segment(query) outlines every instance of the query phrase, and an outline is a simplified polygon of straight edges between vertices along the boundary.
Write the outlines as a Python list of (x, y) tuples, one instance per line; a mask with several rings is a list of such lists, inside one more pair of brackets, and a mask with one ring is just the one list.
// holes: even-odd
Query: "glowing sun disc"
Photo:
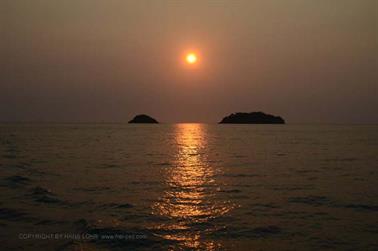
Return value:
[(186, 62), (190, 64), (193, 64), (197, 62), (197, 58), (196, 54), (192, 53), (188, 53), (190, 54), (187, 54), (186, 58)]

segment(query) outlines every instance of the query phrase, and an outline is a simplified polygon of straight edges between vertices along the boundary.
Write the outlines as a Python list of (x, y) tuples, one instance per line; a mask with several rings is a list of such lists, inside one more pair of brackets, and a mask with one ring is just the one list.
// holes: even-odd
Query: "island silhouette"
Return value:
[(159, 122), (155, 119), (149, 116), (144, 114), (139, 114), (141, 115), (136, 115), (133, 119), (128, 122), (129, 123), (147, 123), (158, 124)]
[[(282, 117), (264, 113), (265, 112), (252, 112), (248, 113), (242, 112), (233, 113), (223, 118), (218, 124), (285, 124), (285, 120)], [(131, 120), (127, 123), (142, 123), (158, 124), (158, 121), (152, 117), (144, 114), (137, 115)]]
[(261, 112), (251, 112), (249, 113), (237, 112), (223, 118), (219, 123), (220, 124), (285, 124), (285, 120), (279, 116), (275, 116), (270, 114), (268, 114)]

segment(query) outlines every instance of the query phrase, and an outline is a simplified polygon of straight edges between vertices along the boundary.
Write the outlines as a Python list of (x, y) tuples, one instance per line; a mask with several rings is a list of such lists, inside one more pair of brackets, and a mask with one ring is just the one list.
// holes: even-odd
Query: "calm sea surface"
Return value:
[(1, 124), (0, 132), (0, 249), (5, 250), (378, 250), (378, 126), (308, 125), (210, 125), (204, 124), (140, 125), (116, 124)]

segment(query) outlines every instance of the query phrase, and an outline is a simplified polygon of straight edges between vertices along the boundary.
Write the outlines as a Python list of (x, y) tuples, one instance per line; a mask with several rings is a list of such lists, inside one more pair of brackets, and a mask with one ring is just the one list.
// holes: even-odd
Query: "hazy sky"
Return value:
[[(53, 0), (0, 0), (0, 121), (35, 121), (126, 122), (138, 113), (146, 113), (163, 122), (217, 122), (224, 116), (237, 111), (263, 111), (282, 116), (289, 122), (325, 122), (378, 123), (378, 0), (295, 0), (199, 1)], [(200, 52), (200, 62), (194, 70), (182, 62), (182, 54), (191, 48)]]

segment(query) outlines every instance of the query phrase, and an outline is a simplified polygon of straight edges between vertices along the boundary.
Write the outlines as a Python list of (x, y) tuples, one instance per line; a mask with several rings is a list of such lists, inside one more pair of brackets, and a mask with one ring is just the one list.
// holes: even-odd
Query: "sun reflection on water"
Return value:
[(217, 184), (215, 178), (218, 170), (208, 164), (206, 147), (207, 143), (206, 126), (199, 124), (179, 124), (175, 129), (175, 135), (177, 151), (172, 162), (172, 166), (166, 169), (166, 181), (167, 188), (159, 202), (153, 205), (153, 213), (157, 215), (163, 216), (169, 219), (166, 223), (156, 226), (163, 238), (178, 241), (184, 248), (213, 250), (219, 248), (220, 244), (213, 241), (201, 240), (201, 236), (205, 233), (208, 234), (220, 227), (211, 223), (211, 220), (227, 213), (232, 208), (231, 203), (217, 199)]

